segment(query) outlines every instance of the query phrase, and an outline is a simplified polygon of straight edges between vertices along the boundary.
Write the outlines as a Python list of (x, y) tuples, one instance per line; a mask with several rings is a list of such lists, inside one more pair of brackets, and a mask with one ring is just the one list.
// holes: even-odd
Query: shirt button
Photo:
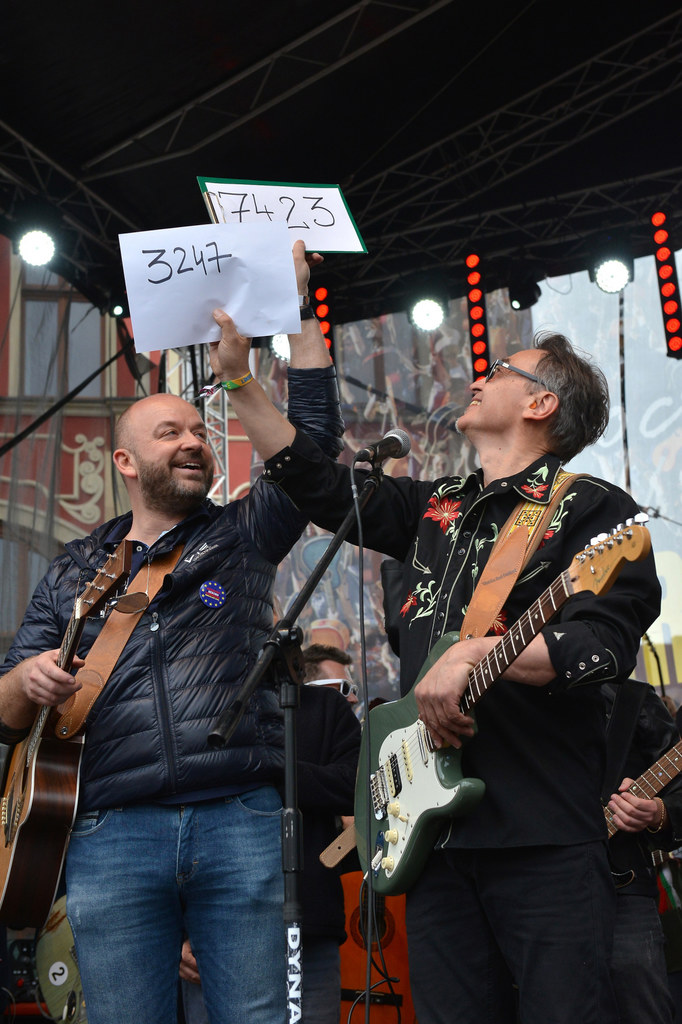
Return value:
[(471, 531), (466, 531), (462, 534), (465, 538), (469, 538), (471, 535)]
[(438, 619), (443, 620), (445, 616), (445, 613), (442, 611), (441, 610), (438, 614)]
[(464, 548), (460, 548), (457, 552), (458, 555), (462, 556), (466, 553), (466, 549)]
[(582, 663), (579, 663), (579, 668), (580, 670), (584, 670), (586, 668), (586, 664), (584, 662), (580, 662)]
[(598, 663), (600, 659), (598, 655), (593, 655), (592, 657), (592, 661), (596, 663), (597, 661)]
[(565, 674), (566, 678), (569, 679), (572, 677), (572, 673), (569, 671), (568, 670)]
[(508, 484), (507, 481), (502, 481), (500, 485), (501, 487), (505, 487), (509, 485)]

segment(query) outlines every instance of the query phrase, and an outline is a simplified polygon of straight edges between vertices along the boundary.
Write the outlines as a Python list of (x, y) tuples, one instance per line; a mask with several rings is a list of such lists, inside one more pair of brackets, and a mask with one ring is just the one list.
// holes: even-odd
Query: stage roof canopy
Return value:
[(0, 50), (0, 231), (12, 237), (29, 202), (41, 201), (62, 226), (63, 257), (54, 267), (103, 310), (123, 286), (117, 236), (121, 232), (203, 223), (208, 219), (196, 176), (340, 184), (369, 253), (328, 257), (324, 271), (337, 322), (404, 309), (415, 287), (442, 285), (452, 297), (464, 294), (464, 256), (479, 252), (487, 289), (507, 284), (522, 271), (535, 280), (586, 269), (605, 234), (623, 240), (633, 257), (654, 253), (651, 213), (666, 211), (673, 249), (682, 245), (682, 11), (678, 4), (608, 3), (549, 5), (538, 2), (466, 4), (452, 0), (323, 0), (206, 0), (202, 4), (130, 2), (53, 4), (6, 4)]

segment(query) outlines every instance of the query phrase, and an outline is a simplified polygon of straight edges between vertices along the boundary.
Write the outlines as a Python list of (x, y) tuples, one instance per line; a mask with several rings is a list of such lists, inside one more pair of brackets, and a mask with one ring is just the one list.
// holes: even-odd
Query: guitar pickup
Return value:
[(389, 756), (389, 758), (385, 765), (385, 769), (388, 787), (391, 797), (397, 796), (402, 790), (402, 780), (400, 770), (398, 756), (394, 753)]

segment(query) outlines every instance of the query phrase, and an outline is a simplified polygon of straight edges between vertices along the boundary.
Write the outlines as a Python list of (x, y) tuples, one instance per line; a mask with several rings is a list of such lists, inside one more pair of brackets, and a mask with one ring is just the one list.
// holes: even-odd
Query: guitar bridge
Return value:
[(374, 814), (377, 820), (382, 820), (386, 815), (386, 809), (389, 798), (389, 794), (385, 776), (384, 769), (380, 768), (375, 772), (370, 775), (370, 790)]

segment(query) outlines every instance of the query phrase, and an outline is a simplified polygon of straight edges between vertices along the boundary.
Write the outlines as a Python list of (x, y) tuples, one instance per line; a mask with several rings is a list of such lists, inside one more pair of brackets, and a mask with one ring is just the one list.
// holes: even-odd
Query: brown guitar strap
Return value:
[(113, 608), (86, 657), (85, 664), (76, 674), (75, 678), (82, 683), (82, 688), (55, 710), (59, 716), (54, 727), (56, 736), (61, 739), (70, 739), (84, 727), (87, 716), (106, 683), (138, 621), (159, 590), (166, 575), (172, 571), (185, 545), (179, 544), (171, 551), (143, 565), (129, 585), (127, 595), (132, 596), (136, 593), (131, 588), (136, 583), (143, 587), (147, 600), (142, 608), (132, 613), (126, 613)]
[(462, 624), (460, 635), (463, 639), (486, 636), (499, 614), (521, 571), (538, 547), (557, 507), (566, 490), (576, 479), (579, 474), (570, 474), (560, 470), (555, 479), (549, 503), (543, 506), (531, 500), (523, 501), (516, 507), (500, 532), (484, 570), (476, 587)]

